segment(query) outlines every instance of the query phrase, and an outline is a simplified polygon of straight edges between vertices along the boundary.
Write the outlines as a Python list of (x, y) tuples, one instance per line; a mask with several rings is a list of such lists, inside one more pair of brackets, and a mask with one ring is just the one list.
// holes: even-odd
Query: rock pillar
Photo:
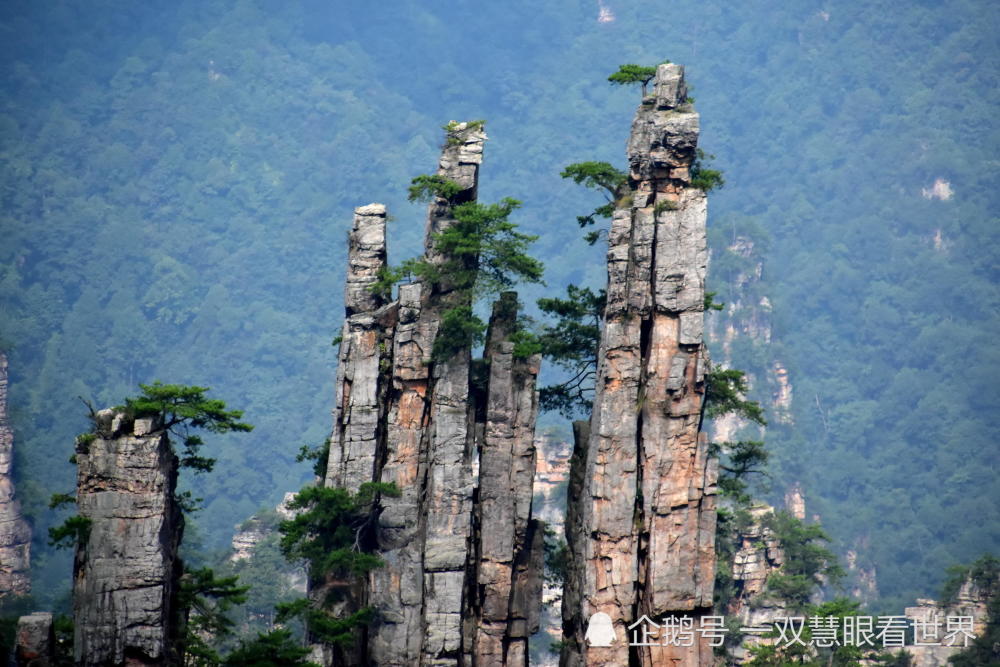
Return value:
[(78, 469), (77, 498), (79, 516), (90, 521), (89, 530), (77, 545), (74, 567), (74, 645), (76, 665), (166, 665), (179, 663), (173, 647), (177, 632), (175, 600), (181, 565), (178, 553), (184, 521), (175, 497), (178, 463), (165, 431), (155, 418), (132, 418), (123, 411), (108, 409), (95, 414), (96, 432), (78, 438), (76, 448)]
[(20, 503), (16, 497), (12, 471), (13, 461), (13, 432), (9, 425), (7, 414), (8, 365), (6, 355), (0, 351), (0, 599), (11, 596), (25, 595), (30, 593), (30, 557), (31, 527), (23, 516)]
[[(470, 427), (469, 380), (471, 349), (460, 350), (438, 360), (431, 356), (443, 313), (469, 297), (452, 291), (446, 279), (436, 284), (418, 282), (399, 287), (399, 315), (392, 346), (393, 357), (384, 460), (379, 480), (397, 484), (402, 496), (384, 499), (377, 535), (385, 565), (371, 573), (371, 603), (380, 611), (382, 622), (373, 629), (371, 647), (373, 660), (378, 665), (457, 664), (462, 652), (463, 593), (469, 552), (474, 481), (472, 471), (474, 443)], [(481, 124), (451, 124), (436, 175), (460, 186), (450, 199), (435, 197), (428, 208), (425, 259), (438, 265), (448, 260), (434, 249), (434, 235), (453, 225), (452, 207), (476, 198), (479, 171), (486, 137)]]
[[(521, 665), (526, 663), (527, 637), (537, 625), (541, 590), (542, 531), (530, 518), (534, 461), (533, 433), (537, 406), (535, 384), (540, 358), (516, 358), (509, 336), (516, 320), (516, 294), (503, 295), (491, 324), (486, 360), (473, 364), (469, 347), (436, 356), (433, 352), (443, 317), (453, 309), (471, 306), (471, 293), (445, 273), (437, 279), (403, 284), (393, 302), (369, 289), (385, 265), (385, 208), (376, 204), (357, 209), (349, 243), (349, 264), (334, 423), (325, 484), (354, 490), (369, 480), (396, 484), (400, 497), (383, 497), (375, 533), (377, 552), (385, 564), (371, 572), (360, 598), (375, 609), (376, 617), (349, 663), (405, 667), (416, 665)], [(476, 200), (479, 167), (486, 137), (481, 123), (450, 123), (436, 176), (458, 187), (446, 197), (434, 197), (428, 208), (424, 260), (440, 266), (450, 261), (435, 245), (436, 236), (454, 224), (453, 207)]]
[(386, 395), (389, 379), (386, 369), (391, 363), (391, 343), (397, 309), (394, 304), (386, 309), (387, 298), (370, 289), (386, 266), (386, 210), (383, 204), (371, 204), (355, 209), (353, 227), (348, 238), (348, 267), (345, 294), (346, 317), (341, 337), (334, 414), (334, 429), (330, 439), (330, 448), (325, 485), (346, 488), (354, 494), (362, 483), (375, 480), (378, 443), (384, 438)]
[[(703, 640), (690, 647), (664, 645), (629, 648), (629, 626), (644, 616), (655, 620), (671, 615), (698, 618), (711, 610), (714, 575), (715, 469), (700, 430), (707, 356), (703, 341), (704, 282), (706, 265), (706, 194), (690, 184), (699, 131), (699, 117), (688, 104), (682, 66), (661, 64), (657, 70), (653, 95), (644, 99), (637, 112), (628, 143), (628, 193), (618, 201), (609, 233), (607, 301), (587, 454), (577, 459), (586, 467), (580, 494), (569, 498), (578, 508), (580, 534), (572, 538), (582, 557), (578, 583), (580, 625), (575, 628), (566, 653), (580, 655), (566, 664), (691, 666), (711, 664), (711, 649)], [(588, 619), (598, 611), (610, 617), (615, 639), (608, 647), (588, 646), (582, 635)]]
[(507, 291), (494, 306), (485, 352), (485, 364), (488, 375), (484, 419), (480, 444), (478, 503), (475, 511), (477, 530), (474, 590), (470, 597), (474, 612), (470, 620), (474, 626), (473, 665), (527, 665), (527, 639), (538, 627), (538, 610), (544, 566), (541, 528), (530, 518), (535, 462), (534, 430), (538, 407), (536, 382), (541, 360), (539, 354), (520, 358), (509, 339), (517, 321), (517, 294)]

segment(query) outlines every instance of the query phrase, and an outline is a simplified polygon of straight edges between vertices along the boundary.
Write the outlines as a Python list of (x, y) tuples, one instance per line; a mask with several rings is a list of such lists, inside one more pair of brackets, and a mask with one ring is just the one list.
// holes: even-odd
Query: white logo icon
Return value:
[(585, 637), (590, 647), (610, 647), (616, 638), (611, 618), (609, 615), (603, 612), (596, 612), (590, 617)]

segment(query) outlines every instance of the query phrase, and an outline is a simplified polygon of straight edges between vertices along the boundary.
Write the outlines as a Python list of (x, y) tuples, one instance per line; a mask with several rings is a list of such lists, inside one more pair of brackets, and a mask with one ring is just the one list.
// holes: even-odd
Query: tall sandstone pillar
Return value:
[[(434, 360), (431, 355), (443, 312), (463, 298), (450, 291), (448, 283), (433, 285), (417, 282), (399, 288), (399, 319), (392, 345), (393, 364), (386, 434), (385, 458), (380, 481), (395, 483), (402, 493), (398, 498), (387, 498), (378, 525), (378, 539), (385, 566), (372, 571), (370, 600), (383, 620), (372, 630), (371, 653), (375, 664), (389, 666), (457, 664), (461, 654), (464, 580), (469, 547), (474, 482), (472, 472), (473, 447), (468, 403), (471, 350), (460, 350), (445, 359)], [(428, 207), (424, 257), (433, 264), (447, 261), (433, 248), (433, 235), (453, 225), (452, 206), (476, 199), (479, 172), (486, 135), (481, 125), (456, 124), (449, 133), (435, 174), (459, 185), (461, 190), (449, 201), (437, 196)]]
[[(375, 203), (357, 209), (349, 241), (345, 323), (341, 342), (332, 435), (325, 484), (355, 490), (366, 481), (395, 483), (400, 497), (384, 497), (376, 531), (378, 554), (385, 564), (372, 572), (360, 597), (376, 610), (376, 618), (349, 662), (384, 666), (525, 664), (527, 637), (537, 622), (540, 593), (541, 532), (529, 518), (534, 466), (533, 430), (537, 406), (535, 387), (539, 358), (515, 359), (509, 333), (493, 319), (487, 355), (491, 360), (485, 386), (475, 386), (470, 348), (437, 359), (432, 354), (443, 314), (449, 309), (471, 305), (471, 295), (452, 286), (447, 276), (438, 281), (403, 284), (394, 302), (369, 290), (386, 261), (385, 207)], [(476, 199), (485, 134), (481, 123), (452, 123), (435, 174), (460, 186), (450, 199), (436, 197), (428, 208), (424, 258), (439, 265), (449, 260), (434, 247), (435, 235), (454, 225), (453, 206)], [(516, 319), (516, 296), (506, 294), (499, 307)], [(479, 493), (490, 497), (491, 510), (484, 516), (473, 502)], [(487, 618), (489, 633), (480, 634), (477, 619)], [(494, 511), (502, 513), (502, 534), (498, 532)], [(505, 535), (502, 546), (493, 536)]]
[(485, 369), (488, 373), (484, 410), (477, 414), (478, 449), (480, 453), (478, 499), (475, 511), (476, 545), (471, 578), (469, 626), (466, 634), (472, 658), (467, 664), (502, 667), (527, 665), (528, 637), (537, 630), (544, 564), (543, 530), (530, 516), (536, 457), (534, 435), (538, 406), (536, 382), (541, 360), (539, 355), (519, 357), (510, 338), (516, 326), (518, 311), (517, 294), (505, 291), (494, 305), (485, 350)]
[(386, 396), (389, 378), (385, 369), (391, 361), (391, 346), (398, 304), (386, 305), (387, 299), (369, 289), (378, 279), (380, 271), (386, 267), (386, 210), (383, 204), (371, 204), (355, 209), (353, 226), (348, 239), (348, 266), (345, 291), (345, 322), (341, 336), (334, 411), (334, 428), (330, 440), (330, 449), (325, 482), (326, 486), (345, 488), (355, 494), (360, 484), (377, 480), (377, 449), (385, 428)]
[(173, 650), (177, 632), (175, 600), (181, 565), (178, 553), (183, 527), (183, 516), (175, 499), (178, 465), (166, 432), (155, 418), (133, 418), (122, 411), (110, 409), (97, 412), (95, 434), (78, 437), (76, 451), (78, 468), (77, 501), (80, 516), (90, 520), (89, 536), (78, 544), (74, 564), (74, 648), (76, 665), (179, 665)]
[[(585, 466), (579, 495), (570, 495), (574, 520), (566, 526), (579, 532), (568, 540), (579, 560), (572, 572), (564, 615), (568, 636), (563, 665), (621, 666), (644, 665), (694, 666), (711, 664), (711, 649), (703, 639), (691, 646), (630, 646), (629, 626), (644, 615), (653, 620), (672, 615), (698, 618), (711, 610), (715, 564), (715, 466), (707, 454), (707, 441), (699, 434), (708, 357), (703, 342), (704, 281), (706, 268), (706, 195), (691, 185), (691, 168), (696, 155), (700, 119), (686, 102), (687, 93), (681, 65), (660, 65), (657, 70), (653, 95), (645, 98), (637, 111), (627, 148), (629, 193), (618, 202), (609, 233), (607, 306), (601, 341), (595, 399), (585, 451), (574, 457), (575, 464)], [(588, 646), (583, 636), (589, 618), (599, 611), (611, 617), (615, 639), (608, 647)]]
[(23, 516), (20, 503), (16, 497), (12, 471), (14, 437), (7, 417), (8, 364), (6, 355), (0, 351), (0, 599), (12, 596), (18, 596), (30, 593), (30, 555), (31, 527)]

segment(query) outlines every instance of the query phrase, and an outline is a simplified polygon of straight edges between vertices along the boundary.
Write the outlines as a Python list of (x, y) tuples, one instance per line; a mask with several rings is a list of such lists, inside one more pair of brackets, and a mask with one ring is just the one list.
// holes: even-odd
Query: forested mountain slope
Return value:
[[(558, 177), (563, 165), (583, 160), (619, 161), (637, 95), (604, 83), (619, 62), (684, 61), (702, 117), (702, 144), (727, 176), (709, 211), (716, 263), (708, 278), (726, 302), (737, 265), (724, 251), (735, 236), (752, 236), (767, 252), (761, 289), (775, 308), (772, 345), (739, 343), (734, 364), (758, 372), (779, 355), (794, 385), (793, 425), (771, 424), (775, 496), (800, 481), (809, 505), (840, 544), (876, 566), (886, 606), (933, 591), (946, 564), (968, 561), (998, 544), (997, 407), (997, 144), (998, 8), (984, 1), (747, 3), (697, 2), (453, 2), (429, 8), (420, 3), (218, 2), (6, 2), (0, 12), (3, 93), (0, 105), (0, 336), (10, 358), (12, 420), (18, 438), (17, 484), (40, 537), (56, 518), (44, 507), (48, 494), (72, 485), (71, 442), (87, 423), (78, 395), (109, 406), (152, 379), (206, 385), (244, 409), (257, 430), (240, 440), (219, 438), (217, 472), (193, 481), (207, 508), (197, 516), (206, 543), (225, 542), (233, 524), (299, 485), (309, 472), (293, 460), (300, 444), (320, 442), (328, 429), (347, 232), (353, 207), (377, 198), (393, 213), (389, 247), (396, 258), (414, 254), (423, 231), (421, 207), (405, 203), (405, 185), (435, 159), (440, 125), (451, 119), (488, 118), (490, 140), (483, 199), (519, 198), (521, 228), (536, 234), (550, 292), (571, 283), (601, 286), (605, 272), (601, 246), (587, 248), (573, 219), (599, 200)], [(36, 560), (46, 582), (64, 578), (69, 564)]]

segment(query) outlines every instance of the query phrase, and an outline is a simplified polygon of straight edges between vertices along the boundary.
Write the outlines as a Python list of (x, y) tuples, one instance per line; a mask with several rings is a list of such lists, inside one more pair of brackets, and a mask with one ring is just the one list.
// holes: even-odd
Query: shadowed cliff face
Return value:
[[(696, 155), (700, 119), (687, 102), (682, 66), (662, 64), (657, 70), (653, 95), (642, 100), (627, 144), (630, 194), (619, 200), (610, 228), (608, 254), (608, 299), (601, 342), (595, 400), (589, 429), (576, 429), (577, 446), (571, 483), (567, 535), (577, 566), (570, 572), (564, 614), (567, 642), (562, 659), (563, 665), (709, 665), (712, 651), (707, 645), (634, 648), (630, 659), (628, 626), (644, 615), (654, 620), (666, 615), (699, 617), (710, 610), (715, 566), (715, 468), (700, 430), (707, 356), (703, 341), (704, 282), (707, 258), (705, 233), (706, 195), (691, 185), (691, 167)], [(584, 641), (587, 620), (598, 611), (610, 616), (616, 640), (608, 648), (588, 647)]]
[(30, 558), (31, 527), (23, 517), (20, 504), (15, 495), (12, 470), (13, 462), (13, 433), (9, 425), (7, 414), (7, 356), (0, 351), (0, 598), (11, 596), (29, 594), (31, 586), (29, 566)]
[(91, 440), (78, 440), (76, 452), (78, 466), (77, 499), (80, 516), (90, 520), (89, 538), (78, 545), (74, 564), (74, 645), (76, 665), (134, 664), (153, 665), (177, 664), (172, 648), (177, 631), (174, 602), (181, 563), (177, 554), (183, 528), (183, 517), (175, 499), (178, 464), (166, 433), (155, 418), (135, 419), (118, 410), (103, 410), (96, 414), (95, 437)]
[[(325, 484), (355, 490), (365, 481), (395, 483), (400, 497), (382, 499), (375, 539), (385, 565), (373, 571), (355, 598), (375, 608), (377, 619), (360, 643), (343, 660), (350, 664), (409, 665), (526, 665), (527, 637), (537, 628), (542, 576), (542, 532), (530, 516), (535, 455), (533, 440), (537, 403), (535, 384), (541, 358), (517, 359), (510, 337), (517, 317), (517, 295), (505, 292), (493, 310), (484, 360), (473, 363), (468, 346), (438, 359), (431, 355), (445, 310), (471, 305), (471, 295), (450, 285), (447, 276), (434, 284), (417, 282), (400, 286), (397, 300), (389, 301), (368, 289), (385, 265), (385, 206), (373, 204), (356, 209), (349, 245), (349, 266), (345, 296), (346, 314), (339, 359), (333, 429)], [(448, 199), (437, 197), (429, 204), (424, 259), (442, 265), (449, 260), (434, 247), (433, 237), (453, 225), (453, 206), (475, 200), (485, 137), (481, 123), (451, 123), (436, 175), (458, 184), (460, 190)], [(317, 651), (329, 663), (330, 651)]]
[(473, 613), (466, 635), (475, 638), (474, 653), (477, 665), (527, 665), (528, 637), (538, 629), (543, 567), (543, 532), (532, 518), (532, 496), (536, 457), (534, 434), (538, 405), (535, 387), (540, 359), (536, 356), (523, 360), (514, 355), (514, 345), (509, 340), (517, 319), (517, 300), (515, 292), (505, 292), (494, 306), (485, 352), (489, 370), (484, 424), (477, 420), (477, 438), (480, 454), (478, 501), (475, 512), (477, 530), (476, 579), (470, 593)]

